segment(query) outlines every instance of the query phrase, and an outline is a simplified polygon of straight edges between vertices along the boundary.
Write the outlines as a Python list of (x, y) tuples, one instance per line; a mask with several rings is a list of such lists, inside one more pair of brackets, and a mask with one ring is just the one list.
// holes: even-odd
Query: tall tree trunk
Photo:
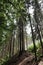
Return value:
[(41, 36), (39, 26), (38, 28), (38, 24), (37, 22), (37, 26), (39, 37), (42, 49), (42, 57), (43, 55), (43, 44)]
[(20, 52), (23, 51), (24, 51), (24, 46), (25, 48), (24, 43), (24, 31), (23, 22), (21, 18), (19, 20), (18, 26), (19, 24), (19, 36), (20, 48)]
[(20, 53), (21, 55), (22, 47), (21, 36), (22, 32), (21, 34), (21, 20), (20, 18), (18, 23), (19, 33), (19, 37), (20, 49)]
[(12, 35), (9, 42), (9, 59), (11, 57), (11, 53), (12, 41)]
[(26, 44), (26, 49), (28, 49), (28, 39), (26, 29), (25, 27), (25, 36), (26, 40), (25, 38), (26, 42), (25, 41)]
[(13, 37), (12, 48), (12, 57), (14, 54), (14, 43), (15, 39), (13, 35)]
[(19, 39), (20, 43), (20, 53), (22, 51), (22, 47), (21, 40), (21, 27), (20, 30), (20, 41)]
[(22, 36), (22, 51), (26, 50), (25, 49), (24, 40), (24, 30), (23, 21), (22, 23), (22, 34), (21, 32)]

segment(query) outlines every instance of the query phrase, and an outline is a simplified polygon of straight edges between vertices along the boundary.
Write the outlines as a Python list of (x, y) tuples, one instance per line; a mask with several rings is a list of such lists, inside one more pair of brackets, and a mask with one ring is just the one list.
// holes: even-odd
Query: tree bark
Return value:
[(24, 30), (23, 21), (22, 23), (22, 51), (25, 51), (24, 39)]
[(34, 35), (32, 27), (31, 20), (30, 13), (29, 15), (30, 25), (31, 27), (32, 37), (34, 48), (35, 56), (35, 60), (37, 63), (37, 58), (36, 51), (36, 47), (35, 42)]

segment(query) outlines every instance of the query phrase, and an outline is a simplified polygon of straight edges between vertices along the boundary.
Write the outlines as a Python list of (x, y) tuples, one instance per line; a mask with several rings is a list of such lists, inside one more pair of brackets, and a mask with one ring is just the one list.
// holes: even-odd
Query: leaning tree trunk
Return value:
[[(35, 0), (35, 9), (34, 14), (35, 20), (37, 24), (37, 28), (38, 32), (41, 45), (42, 49), (42, 57), (43, 55), (43, 44), (41, 36), (39, 27), (38, 27), (40, 22), (38, 16), (40, 16), (40, 20), (42, 17), (42, 16), (41, 12), (40, 7), (37, 0)], [(37, 11), (38, 13), (39, 14), (40, 12), (40, 15), (37, 16)]]
[(37, 63), (37, 57), (36, 52), (36, 48), (34, 36), (32, 25), (31, 20), (30, 14), (29, 15), (30, 25), (31, 27), (32, 37), (34, 48), (35, 56), (35, 60)]
[(42, 38), (40, 33), (39, 22), (38, 18), (36, 14), (36, 10), (35, 13), (34, 17), (37, 24), (37, 31), (39, 36), (40, 42), (42, 49), (42, 57), (43, 55), (43, 45)]

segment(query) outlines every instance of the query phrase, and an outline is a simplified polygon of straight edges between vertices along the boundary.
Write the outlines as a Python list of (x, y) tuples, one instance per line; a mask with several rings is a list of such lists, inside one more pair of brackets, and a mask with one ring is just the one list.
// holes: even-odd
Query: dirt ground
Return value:
[[(15, 59), (14, 60), (14, 56), (8, 64), (4, 64), (7, 65), (37, 65), (36, 61), (35, 63), (35, 59), (34, 55), (30, 54), (32, 53), (25, 52), (23, 53), (18, 57)], [(42, 60), (37, 64), (39, 65), (43, 65), (43, 60)]]

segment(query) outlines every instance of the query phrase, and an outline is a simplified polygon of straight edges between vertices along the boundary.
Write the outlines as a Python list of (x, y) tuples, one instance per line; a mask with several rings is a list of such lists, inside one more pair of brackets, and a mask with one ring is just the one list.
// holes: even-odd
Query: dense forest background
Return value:
[[(34, 57), (35, 55), (35, 60), (37, 63), (37, 59), (38, 60), (40, 56), (43, 56), (43, 0), (0, 0), (0, 65), (1, 65), (5, 62), (9, 60), (7, 59), (9, 59), (15, 55), (20, 55), (25, 51), (27, 51), (33, 53)], [(29, 35), (28, 33), (29, 31)]]

